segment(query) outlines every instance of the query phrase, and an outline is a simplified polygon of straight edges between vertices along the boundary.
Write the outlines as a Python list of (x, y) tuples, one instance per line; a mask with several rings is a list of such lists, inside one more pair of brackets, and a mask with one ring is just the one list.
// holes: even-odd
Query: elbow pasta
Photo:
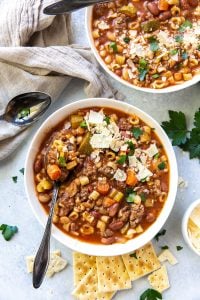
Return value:
[[(193, 74), (184, 76), (182, 83), (186, 80), (190, 80), (194, 75), (199, 74), (200, 56), (200, 48), (198, 28), (200, 20), (200, 6), (196, 0), (188, 1), (187, 8), (182, 8), (180, 0), (167, 0), (167, 6), (163, 10), (158, 4), (156, 0), (151, 1), (137, 0), (127, 0), (126, 5), (135, 9), (121, 9), (124, 5), (123, 1), (105, 3), (102, 7), (99, 3), (93, 7), (93, 15), (92, 30), (94, 42), (98, 52), (108, 69), (124, 80), (134, 85), (145, 88), (163, 89), (172, 85), (181, 84), (180, 75), (178, 75), (182, 67), (189, 66), (189, 70), (186, 74)], [(172, 73), (168, 76), (164, 75), (167, 71)], [(110, 11), (108, 7), (112, 7), (112, 18)], [(188, 40), (187, 35), (191, 37), (191, 42)]]

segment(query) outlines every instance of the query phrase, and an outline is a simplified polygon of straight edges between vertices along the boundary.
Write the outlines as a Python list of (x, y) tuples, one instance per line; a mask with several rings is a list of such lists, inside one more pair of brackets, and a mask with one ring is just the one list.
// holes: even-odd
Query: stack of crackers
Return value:
[(117, 291), (132, 288), (132, 282), (140, 278), (149, 274), (148, 279), (151, 286), (160, 292), (162, 292), (170, 287), (166, 266), (160, 263), (167, 260), (172, 264), (178, 263), (169, 250), (162, 253), (158, 258), (152, 244), (148, 243), (143, 247), (137, 250), (132, 254), (128, 254), (120, 256), (106, 257), (90, 256), (75, 252), (73, 254), (74, 280), (75, 289), (72, 293), (77, 299), (86, 300), (111, 300)]

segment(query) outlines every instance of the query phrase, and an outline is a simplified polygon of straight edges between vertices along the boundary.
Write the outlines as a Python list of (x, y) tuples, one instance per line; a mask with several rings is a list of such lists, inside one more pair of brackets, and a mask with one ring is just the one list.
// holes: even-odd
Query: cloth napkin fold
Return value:
[[(51, 95), (53, 102), (57, 99), (71, 79), (75, 77), (86, 80), (85, 91), (88, 97), (103, 97), (120, 99), (124, 98), (116, 90), (109, 86), (108, 81), (100, 71), (90, 49), (71, 44), (71, 21), (69, 15), (49, 16), (43, 14), (44, 7), (51, 4), (54, 0), (1, 0), (0, 3), (0, 105), (0, 115), (4, 113), (7, 103), (14, 97), (19, 94), (32, 91), (41, 91)], [(0, 160), (4, 159), (16, 149), (29, 134), (30, 128), (24, 130), (5, 121), (0, 121)]]

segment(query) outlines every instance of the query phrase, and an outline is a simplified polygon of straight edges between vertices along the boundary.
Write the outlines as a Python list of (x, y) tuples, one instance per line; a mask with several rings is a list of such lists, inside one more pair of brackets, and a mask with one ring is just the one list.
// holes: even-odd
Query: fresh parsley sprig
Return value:
[(168, 135), (172, 140), (172, 144), (175, 146), (179, 146), (181, 148), (185, 151), (189, 152), (190, 158), (199, 158), (200, 160), (200, 107), (199, 110), (195, 112), (194, 119), (194, 126), (191, 131), (188, 130), (186, 120), (185, 114), (183, 112), (169, 111), (169, 113), (170, 121), (162, 122), (162, 126)]
[(154, 300), (163, 299), (162, 296), (162, 294), (156, 290), (152, 289), (148, 289), (140, 296), (140, 300)]
[(8, 241), (14, 236), (14, 234), (18, 232), (18, 230), (17, 226), (11, 226), (6, 224), (2, 224), (0, 227), (0, 231), (2, 231), (2, 234), (5, 240)]

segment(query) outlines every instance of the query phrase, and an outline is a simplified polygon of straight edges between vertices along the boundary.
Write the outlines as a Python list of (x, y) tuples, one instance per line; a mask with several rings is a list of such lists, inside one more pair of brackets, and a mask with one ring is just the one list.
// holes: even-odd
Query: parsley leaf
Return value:
[(87, 128), (87, 124), (86, 121), (82, 121), (79, 126), (82, 128)]
[(200, 158), (200, 129), (198, 128), (193, 128), (191, 132), (190, 133), (190, 137), (185, 144), (181, 147), (184, 151), (188, 151), (190, 156), (190, 159), (196, 158)]
[(138, 127), (136, 127), (132, 129), (132, 133), (135, 138), (138, 139), (139, 139), (139, 137), (143, 134), (143, 130), (142, 130)]
[(109, 116), (105, 116), (104, 120), (107, 124), (108, 126), (110, 123), (110, 117)]
[(144, 59), (140, 59), (139, 61), (139, 65), (138, 69), (139, 73), (139, 79), (140, 81), (144, 81), (145, 78), (147, 73), (148, 73), (148, 62)]
[(146, 201), (146, 196), (144, 192), (142, 192), (139, 196), (141, 197), (141, 201), (144, 202)]
[(170, 51), (170, 55), (173, 56), (177, 54), (178, 52), (178, 50), (177, 49), (173, 49)]
[(126, 37), (122, 40), (124, 40), (124, 42), (128, 44), (130, 42), (130, 38), (128, 37)]
[(135, 150), (135, 146), (132, 141), (128, 141), (125, 143), (129, 145), (128, 146), (129, 149), (134, 151)]
[(155, 237), (156, 241), (159, 241), (159, 237), (164, 236), (166, 234), (166, 230), (164, 228), (163, 230), (157, 233)]
[(198, 45), (197, 50), (200, 51), (200, 45)]
[(181, 32), (184, 32), (185, 31), (187, 27), (192, 28), (193, 26), (191, 22), (189, 20), (185, 20), (179, 28), (180, 33)]
[(13, 176), (12, 179), (14, 183), (18, 183), (17, 182), (18, 177), (17, 176)]
[(134, 253), (133, 253), (128, 256), (133, 257), (136, 259), (137, 259), (137, 255), (135, 251)]
[(189, 57), (188, 56), (187, 52), (183, 52), (182, 55), (181, 55), (184, 60), (185, 60)]
[(154, 300), (163, 299), (162, 296), (162, 294), (156, 290), (152, 289), (148, 289), (140, 296), (140, 300)]
[(176, 246), (177, 251), (179, 251), (183, 249), (183, 247), (181, 246)]
[(164, 170), (166, 166), (165, 162), (162, 162), (159, 164), (158, 165), (159, 170)]
[(24, 170), (26, 169), (23, 168), (18, 171), (24, 175)]
[(158, 74), (154, 74), (153, 73), (152, 78), (156, 79), (160, 77), (160, 75)]
[(66, 166), (66, 162), (65, 157), (61, 156), (58, 158), (58, 162), (61, 167), (65, 167)]
[(109, 46), (111, 46), (109, 47), (113, 49), (113, 52), (116, 52), (114, 53), (118, 52), (117, 44), (115, 42), (111, 42)]
[(154, 52), (156, 52), (159, 48), (159, 44), (156, 38), (152, 36), (151, 38), (150, 36), (148, 40), (150, 44), (150, 50)]
[(134, 203), (136, 194), (135, 192), (131, 193), (127, 196), (129, 197), (126, 197), (126, 202), (129, 203)]
[(0, 231), (2, 231), (2, 234), (5, 240), (8, 241), (14, 236), (14, 234), (18, 232), (18, 230), (17, 226), (12, 226), (4, 224), (3, 223), (0, 227)]
[(117, 161), (118, 164), (124, 164), (125, 163), (127, 159), (127, 155), (121, 155)]
[(180, 112), (172, 111), (170, 109), (169, 113), (170, 121), (162, 122), (162, 127), (166, 132), (168, 136), (172, 139), (172, 143), (174, 146), (178, 146), (182, 144), (185, 144), (187, 140), (187, 130), (186, 119), (184, 113)]
[(199, 110), (195, 113), (194, 120), (194, 126), (200, 129), (200, 107)]
[(170, 248), (166, 245), (164, 246), (162, 246), (161, 249), (164, 250), (168, 249)]
[(24, 108), (20, 110), (17, 115), (18, 119), (22, 119), (26, 117), (30, 114), (30, 108)]
[(176, 36), (175, 37), (175, 41), (179, 43), (182, 43), (183, 39), (183, 35), (178, 35)]

